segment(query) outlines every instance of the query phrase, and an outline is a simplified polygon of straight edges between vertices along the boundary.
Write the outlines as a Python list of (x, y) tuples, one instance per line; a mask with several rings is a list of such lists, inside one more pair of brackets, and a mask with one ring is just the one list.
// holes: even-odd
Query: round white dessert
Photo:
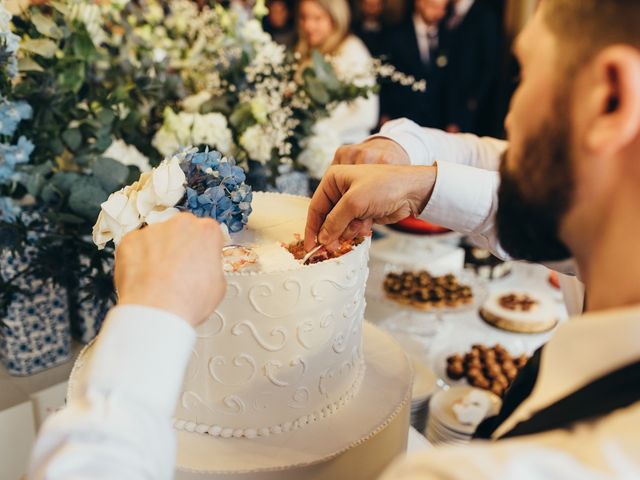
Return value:
[[(520, 333), (540, 333), (550, 330), (556, 326), (557, 322), (557, 318), (553, 302), (550, 298), (543, 294), (538, 292), (514, 290), (501, 290), (491, 294), (480, 310), (480, 314), (483, 319), (491, 325), (504, 330)], [(524, 310), (505, 308), (501, 303), (501, 299), (508, 295), (515, 295), (521, 297), (525, 296), (534, 302), (528, 309)]]
[(197, 341), (187, 370), (174, 421), (175, 428), (225, 438), (268, 436), (301, 428), (309, 424), (310, 419), (322, 420), (344, 406), (358, 391), (364, 372), (362, 348), (362, 327), (365, 305), (364, 297), (370, 240), (367, 240), (342, 257), (306, 266), (300, 265), (281, 244), (295, 241), (295, 235), (304, 234), (309, 198), (269, 193), (255, 193), (252, 204), (253, 210), (246, 229), (231, 239), (233, 243), (251, 246), (258, 256), (257, 264), (236, 272), (225, 273), (228, 286), (225, 298), (216, 311), (197, 331)]

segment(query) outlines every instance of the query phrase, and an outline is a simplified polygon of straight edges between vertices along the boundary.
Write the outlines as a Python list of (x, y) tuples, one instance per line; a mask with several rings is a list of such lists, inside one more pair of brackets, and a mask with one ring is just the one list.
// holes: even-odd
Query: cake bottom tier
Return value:
[(302, 429), (262, 438), (250, 439), (224, 439), (178, 431), (178, 447), (176, 480), (318, 480), (322, 479), (341, 480), (375, 480), (394, 458), (406, 450), (411, 399), (412, 369), (405, 353), (392, 337), (366, 322), (364, 330), (364, 357), (366, 368), (362, 384), (358, 393), (348, 404), (332, 415)]

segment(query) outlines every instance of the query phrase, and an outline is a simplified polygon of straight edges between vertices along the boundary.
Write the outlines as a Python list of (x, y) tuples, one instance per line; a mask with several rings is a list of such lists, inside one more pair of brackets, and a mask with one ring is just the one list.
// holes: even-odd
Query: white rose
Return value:
[(103, 156), (116, 160), (125, 165), (132, 165), (137, 167), (142, 173), (150, 170), (149, 160), (134, 146), (126, 144), (122, 139), (116, 139), (111, 144), (107, 150), (103, 154)]
[(101, 211), (96, 224), (93, 229), (93, 239), (99, 249), (103, 249), (108, 241), (113, 240), (116, 245), (120, 242), (125, 234), (137, 229), (142, 225), (142, 220), (137, 207), (137, 199), (138, 191), (128, 187), (110, 195), (106, 202), (101, 204)]
[(185, 185), (186, 183), (186, 177), (182, 169), (178, 158), (174, 157), (173, 158), (165, 160), (156, 168), (152, 172), (152, 178), (150, 184), (156, 197), (156, 206), (173, 207), (181, 200), (186, 191)]
[(180, 211), (174, 207), (169, 207), (167, 208), (155, 209), (148, 213), (146, 217), (146, 223), (151, 225), (152, 224), (161, 223), (168, 220)]

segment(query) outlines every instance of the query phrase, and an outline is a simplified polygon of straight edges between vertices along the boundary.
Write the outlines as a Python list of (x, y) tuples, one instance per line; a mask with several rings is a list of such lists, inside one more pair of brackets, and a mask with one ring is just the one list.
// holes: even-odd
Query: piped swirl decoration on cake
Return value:
[(242, 335), (248, 331), (251, 333), (257, 344), (261, 346), (264, 349), (272, 352), (276, 352), (282, 349), (285, 345), (287, 338), (287, 333), (283, 328), (277, 327), (271, 330), (269, 334), (272, 337), (280, 337), (280, 341), (276, 343), (269, 343), (263, 339), (254, 325), (251, 321), (246, 320), (233, 326), (231, 333), (236, 336)]
[(209, 361), (209, 371), (213, 379), (220, 384), (230, 386), (240, 386), (250, 382), (256, 373), (257, 369), (254, 358), (249, 355), (245, 354), (239, 354), (233, 358), (232, 364), (234, 368), (230, 368), (236, 380), (230, 381), (222, 378), (222, 372), (227, 366), (227, 360), (222, 356), (216, 356)]
[[(253, 308), (260, 314), (272, 319), (280, 318), (287, 315), (288, 311), (296, 306), (300, 299), (301, 291), (302, 287), (299, 281), (292, 279), (286, 279), (278, 289), (274, 289), (270, 284), (262, 284), (252, 287), (249, 292), (249, 300)], [(280, 301), (276, 304), (277, 308), (272, 311), (267, 311), (265, 303), (274, 303), (267, 300), (277, 294)]]

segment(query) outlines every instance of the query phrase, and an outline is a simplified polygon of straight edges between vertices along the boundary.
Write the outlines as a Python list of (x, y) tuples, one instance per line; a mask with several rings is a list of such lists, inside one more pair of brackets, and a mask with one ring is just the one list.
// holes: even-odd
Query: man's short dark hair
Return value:
[(590, 60), (603, 49), (614, 44), (622, 44), (634, 46), (640, 49), (640, 0), (544, 0), (542, 5), (545, 21), (554, 35), (558, 39), (561, 58), (576, 67)]

